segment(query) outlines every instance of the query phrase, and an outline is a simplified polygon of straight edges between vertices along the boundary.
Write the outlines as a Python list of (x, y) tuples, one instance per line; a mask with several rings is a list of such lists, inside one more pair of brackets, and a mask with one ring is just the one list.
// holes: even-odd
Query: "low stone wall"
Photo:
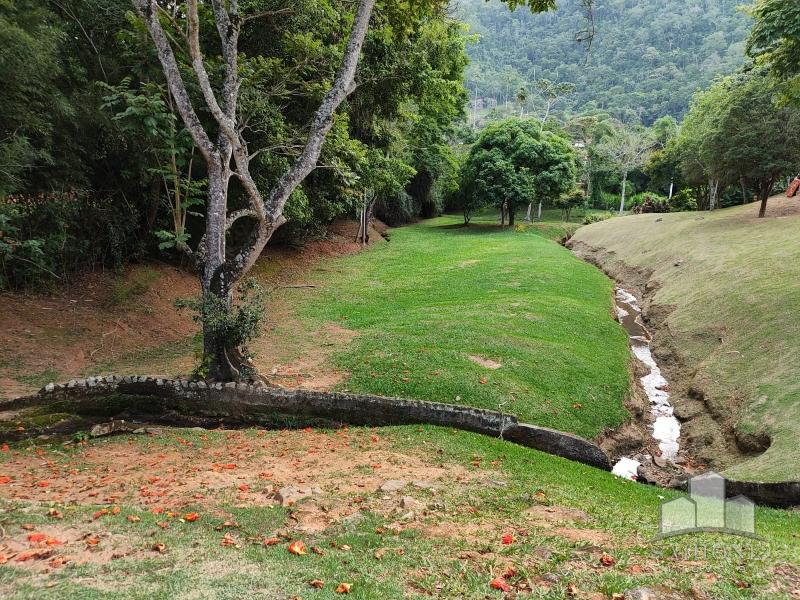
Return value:
[(427, 424), (451, 427), (509, 440), (518, 444), (605, 470), (611, 469), (609, 457), (594, 443), (574, 435), (518, 422), (515, 416), (494, 411), (439, 403), (392, 398), (261, 386), (239, 383), (206, 383), (202, 381), (154, 378), (138, 376), (120, 377), (113, 376), (73, 380), (65, 384), (49, 384), (37, 394), (0, 403), (0, 410), (11, 410), (34, 406), (63, 404), (65, 411), (79, 414), (97, 409), (97, 401), (110, 396), (119, 395), (126, 397), (125, 410), (129, 413), (154, 415), (172, 413), (198, 419), (222, 419), (239, 423), (258, 423), (283, 415), (320, 418), (357, 425)]

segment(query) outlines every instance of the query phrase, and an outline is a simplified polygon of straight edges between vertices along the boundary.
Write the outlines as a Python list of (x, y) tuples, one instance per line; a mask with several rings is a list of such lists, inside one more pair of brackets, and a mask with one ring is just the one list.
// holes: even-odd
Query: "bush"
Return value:
[(379, 197), (376, 201), (374, 208), (374, 213), (376, 217), (391, 227), (402, 225), (410, 222), (414, 220), (418, 213), (418, 208), (412, 196), (404, 191), (402, 191), (389, 198)]
[(670, 207), (667, 199), (652, 192), (644, 192), (631, 197), (629, 204), (634, 212), (638, 214), (653, 213), (665, 213), (670, 211)]
[(583, 225), (589, 225), (595, 223), (601, 222), (610, 218), (614, 216), (610, 211), (605, 213), (593, 213), (586, 215), (583, 221)]
[(138, 213), (132, 204), (107, 197), (94, 197), (81, 192), (66, 193), (31, 196), (8, 196), (0, 202), (0, 288), (18, 289), (39, 286), (50, 286), (76, 272), (93, 269), (101, 266), (119, 268), (141, 253), (143, 249)]
[(670, 209), (672, 212), (691, 211), (696, 211), (698, 208), (695, 191), (691, 189), (684, 189), (674, 195), (670, 203)]

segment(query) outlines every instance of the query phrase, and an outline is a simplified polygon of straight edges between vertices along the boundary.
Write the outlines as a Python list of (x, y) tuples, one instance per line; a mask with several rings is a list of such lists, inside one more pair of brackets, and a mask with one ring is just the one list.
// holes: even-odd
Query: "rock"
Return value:
[(89, 433), (90, 437), (99, 437), (111, 435), (117, 433), (124, 433), (133, 432), (138, 429), (138, 427), (121, 420), (113, 420), (107, 423), (97, 424), (91, 428)]
[[(275, 498), (282, 506), (289, 506), (294, 504), (301, 500), (311, 496), (315, 493), (315, 488), (307, 487), (303, 487), (287, 486), (277, 491)], [(317, 487), (318, 493), (322, 491)]]
[(682, 600), (686, 597), (662, 587), (646, 588), (648, 587), (642, 587), (631, 590), (625, 592), (624, 595), (625, 600)]
[(391, 493), (399, 491), (405, 487), (406, 487), (407, 483), (405, 480), (388, 480), (380, 487), (380, 491), (387, 493)]
[(431, 482), (427, 481), (423, 481), (417, 480), (418, 481), (413, 481), (411, 485), (416, 488), (426, 490), (434, 490), (439, 489), (437, 485)]
[(401, 516), (398, 520), (405, 522), (413, 521), (415, 517), (415, 513), (413, 511), (409, 511)]
[(426, 505), (423, 503), (409, 496), (404, 496), (401, 500), (400, 504), (403, 509), (420, 512), (426, 509)]

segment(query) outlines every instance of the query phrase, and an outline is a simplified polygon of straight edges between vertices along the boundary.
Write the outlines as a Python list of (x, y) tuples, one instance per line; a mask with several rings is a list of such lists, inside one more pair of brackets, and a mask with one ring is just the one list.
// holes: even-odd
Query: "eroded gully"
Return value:
[[(672, 462), (678, 457), (681, 426), (670, 402), (669, 386), (651, 352), (651, 337), (642, 320), (641, 309), (635, 296), (623, 288), (617, 287), (615, 292), (616, 312), (619, 321), (628, 333), (632, 353), (648, 372), (640, 381), (648, 399), (654, 421), (651, 427), (652, 436), (658, 443), (661, 460)], [(623, 457), (614, 466), (612, 472), (616, 475), (630, 479), (636, 479), (641, 462), (631, 457)]]

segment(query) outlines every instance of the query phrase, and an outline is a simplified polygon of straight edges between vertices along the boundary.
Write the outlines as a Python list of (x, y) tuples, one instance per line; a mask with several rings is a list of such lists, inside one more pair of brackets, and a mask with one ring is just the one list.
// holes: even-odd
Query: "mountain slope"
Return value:
[(531, 91), (534, 79), (541, 78), (577, 84), (576, 94), (561, 107), (576, 110), (603, 108), (626, 120), (641, 118), (646, 124), (664, 115), (682, 116), (694, 91), (707, 86), (715, 76), (733, 71), (743, 62), (744, 41), (749, 31), (749, 18), (739, 10), (740, 0), (596, 0), (594, 10), (595, 39), (587, 59), (586, 47), (576, 42), (576, 33), (588, 27), (579, 0), (562, 0), (556, 12), (534, 16), (524, 7), (510, 13), (503, 3), (480, 0), (458, 0), (457, 11), (481, 39), (467, 49), (472, 61), (467, 74), (467, 85), (474, 98), (476, 85), (479, 98), (492, 98), (502, 105), (507, 101), (514, 107), (518, 89), (525, 85)]

